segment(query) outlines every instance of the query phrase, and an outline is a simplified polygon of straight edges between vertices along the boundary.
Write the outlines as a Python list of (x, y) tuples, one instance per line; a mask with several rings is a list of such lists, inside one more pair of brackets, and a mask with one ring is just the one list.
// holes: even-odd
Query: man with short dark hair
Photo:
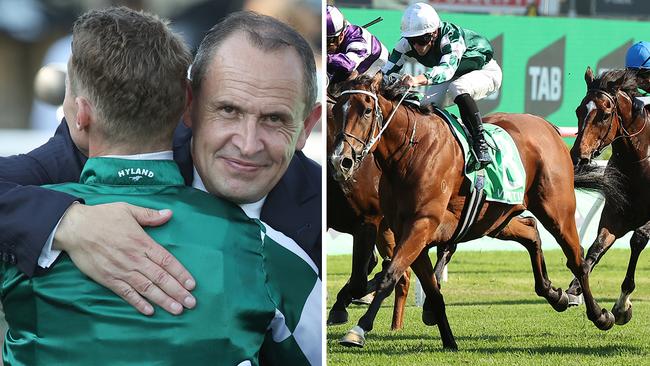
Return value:
[[(242, 205), (249, 217), (260, 219), (263, 205), (268, 194), (281, 178), (289, 165), (295, 151), (303, 148), (309, 133), (321, 116), (321, 106), (316, 101), (315, 65), (312, 52), (307, 42), (288, 26), (270, 17), (250, 12), (233, 13), (207, 33), (199, 48), (191, 72), (193, 95), (194, 99), (184, 118), (193, 128), (192, 153), (195, 169), (193, 186)], [(277, 322), (282, 324), (283, 333), (272, 333), (263, 354), (265, 362), (280, 365), (296, 364), (295, 356), (287, 359), (286, 355), (304, 354), (307, 362), (320, 363), (321, 301), (317, 266), (304, 250), (262, 218), (269, 247), (266, 270), (271, 278), (284, 280), (271, 282), (278, 308)], [(278, 243), (274, 250), (270, 243)]]
[[(89, 156), (81, 174), (81, 184), (65, 184), (48, 187), (84, 199), (89, 207), (117, 200), (158, 210), (171, 209), (175, 211), (174, 218), (164, 226), (147, 231), (154, 239), (166, 245), (170, 253), (183, 261), (202, 284), (193, 292), (202, 305), (180, 317), (161, 311), (151, 317), (138, 316), (121, 300), (77, 270), (72, 261), (82, 270), (91, 270), (76, 262), (74, 252), (61, 255), (50, 269), (29, 278), (13, 265), (3, 264), (3, 300), (10, 326), (5, 361), (25, 364), (73, 362), (81, 364), (211, 364), (257, 364), (260, 350), (264, 344), (265, 364), (319, 364), (321, 355), (320, 282), (316, 265), (295, 242), (259, 219), (258, 193), (265, 196), (271, 188), (264, 187), (251, 197), (214, 193), (241, 204), (241, 208), (232, 203), (186, 187), (176, 165), (171, 159), (171, 134), (185, 103), (185, 75), (189, 57), (185, 48), (158, 19), (122, 8), (91, 12), (78, 19), (73, 34), (73, 50), (64, 110), (74, 143)], [(274, 103), (259, 100), (253, 105), (271, 109), (269, 113), (248, 109), (251, 105), (234, 98), (230, 104), (255, 122), (232, 133), (228, 149), (231, 159), (241, 140), (266, 144), (268, 137), (288, 136), (286, 126), (294, 126), (287, 142), (302, 145), (320, 110), (316, 104), (306, 118), (301, 108), (308, 102), (297, 92)], [(243, 165), (244, 175), (259, 175), (273, 185), (278, 172), (286, 170), (285, 160), (266, 160), (266, 149), (243, 149), (235, 163), (235, 171)], [(279, 64), (296, 62), (298, 58), (285, 45), (267, 50)], [(296, 71), (288, 77), (294, 90), (303, 82), (303, 73)], [(256, 14), (233, 14), (232, 19), (258, 19)], [(197, 120), (197, 124), (227, 124), (233, 121)], [(273, 80), (273, 69), (262, 63)], [(276, 125), (276, 115), (287, 124)], [(206, 90), (211, 88), (212, 79), (204, 83)], [(156, 117), (156, 121), (146, 120), (149, 113)], [(108, 228), (116, 233), (120, 226)], [(149, 283), (143, 276), (139, 282)], [(135, 108), (122, 109), (124, 104)]]

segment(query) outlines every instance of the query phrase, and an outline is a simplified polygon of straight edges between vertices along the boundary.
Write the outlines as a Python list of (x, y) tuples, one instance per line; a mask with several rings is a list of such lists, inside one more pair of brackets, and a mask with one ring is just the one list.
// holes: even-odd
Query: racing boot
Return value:
[(469, 94), (464, 93), (457, 96), (454, 101), (458, 105), (462, 120), (465, 125), (469, 129), (472, 136), (473, 145), (473, 149), (479, 165), (483, 168), (490, 164), (492, 160), (488, 152), (488, 146), (485, 139), (481, 116), (475, 101)]

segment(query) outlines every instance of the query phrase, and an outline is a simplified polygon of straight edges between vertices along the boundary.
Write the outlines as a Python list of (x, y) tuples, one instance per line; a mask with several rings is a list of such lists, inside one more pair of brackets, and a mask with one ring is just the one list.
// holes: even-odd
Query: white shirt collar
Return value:
[(113, 158), (117, 158), (131, 160), (173, 160), (173, 152), (170, 150), (164, 151), (149, 153), (138, 154), (132, 155), (106, 155), (100, 157)]
[[(266, 195), (261, 199), (253, 203), (239, 204), (249, 218), (260, 219), (262, 207), (264, 203), (267, 196)], [(193, 168), (193, 180), (192, 187), (209, 193), (205, 187), (203, 182), (196, 168)]]

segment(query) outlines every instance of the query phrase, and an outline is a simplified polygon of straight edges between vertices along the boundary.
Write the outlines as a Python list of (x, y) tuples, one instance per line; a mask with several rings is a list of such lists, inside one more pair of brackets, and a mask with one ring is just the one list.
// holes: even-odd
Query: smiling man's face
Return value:
[(306, 102), (302, 66), (297, 52), (289, 47), (273, 51), (263, 51), (252, 45), (244, 33), (236, 32), (223, 41), (213, 56), (202, 83), (199, 95), (195, 95), (190, 114), (193, 132), (192, 153), (195, 166), (208, 192), (237, 203), (255, 202), (265, 196), (277, 183), (285, 172), (296, 150), (302, 149), (313, 125), (311, 120), (317, 113), (306, 113)]

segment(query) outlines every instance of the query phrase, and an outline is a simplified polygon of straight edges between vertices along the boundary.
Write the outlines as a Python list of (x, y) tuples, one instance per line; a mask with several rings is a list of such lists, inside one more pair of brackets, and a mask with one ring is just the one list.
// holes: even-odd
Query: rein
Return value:
[[(363, 144), (364, 146), (362, 152), (356, 158), (357, 162), (360, 162), (366, 156), (381, 137), (384, 132), (388, 127), (399, 106), (404, 100), (412, 88), (410, 87), (402, 96), (391, 112), (385, 124), (382, 127), (383, 115), (380, 108), (378, 98), (376, 94), (366, 90), (356, 89), (347, 90), (340, 93), (340, 95), (351, 94), (362, 94), (367, 95), (373, 98), (375, 104), (374, 108), (376, 121), (373, 125), (369, 140), (367, 143), (355, 136), (346, 132), (342, 132), (345, 137), (349, 137)], [(374, 135), (376, 125), (381, 126), (379, 133), (375, 136)], [(343, 130), (345, 130), (345, 123), (343, 126)], [(357, 155), (355, 151), (355, 156)]]
[[(634, 137), (638, 135), (645, 129), (646, 125), (645, 121), (639, 130), (631, 134), (625, 127), (622, 122), (622, 118), (619, 112), (618, 104), (615, 100), (614, 97), (604, 90), (600, 89), (589, 89), (588, 92), (594, 92), (604, 96), (609, 100), (614, 108), (616, 116), (619, 122), (619, 125), (622, 131), (622, 134), (614, 139), (612, 142), (619, 138), (625, 137), (629, 138)], [(610, 125), (607, 134), (610, 132), (612, 125), (610, 121)]]
[[(637, 132), (631, 133), (627, 130), (623, 124), (623, 120), (620, 114), (618, 104), (612, 95), (610, 95), (607, 91), (600, 89), (588, 89), (588, 93), (593, 92), (606, 97), (611, 103), (614, 109), (614, 115), (616, 115), (620, 129), (622, 130), (621, 134), (613, 139), (609, 144), (613, 144), (617, 140), (621, 138), (631, 138), (636, 136), (640, 134), (645, 128), (647, 124), (645, 120), (645, 114), (643, 117), (643, 123), (641, 127)], [(598, 148), (594, 151), (598, 154), (603, 147), (603, 141), (601, 140)], [(611, 130), (613, 122), (611, 120), (609, 124), (608, 130), (605, 136), (608, 136)], [(646, 156), (646, 157), (636, 162), (638, 163), (645, 160), (650, 158), (650, 156)], [(613, 120), (613, 115), (610, 119)]]

